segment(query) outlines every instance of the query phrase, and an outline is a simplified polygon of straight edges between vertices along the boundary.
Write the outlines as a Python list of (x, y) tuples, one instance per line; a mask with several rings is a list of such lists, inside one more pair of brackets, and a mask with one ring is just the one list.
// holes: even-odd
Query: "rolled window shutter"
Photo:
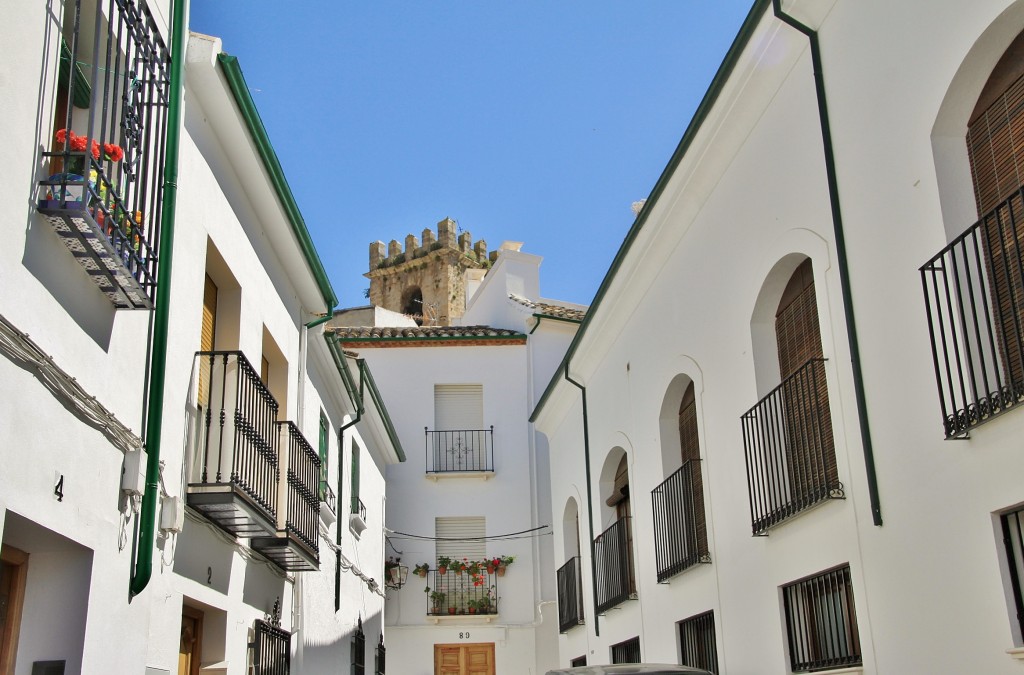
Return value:
[(486, 532), (486, 518), (481, 516), (469, 516), (465, 517), (435, 517), (436, 549), (437, 556), (447, 556), (455, 560), (482, 560), (487, 557), (485, 536)]
[(483, 428), (483, 415), (482, 384), (439, 384), (434, 386), (435, 414), (435, 430), (477, 430)]
[(360, 447), (354, 440), (352, 446), (351, 469), (351, 513), (360, 513), (359, 505), (360, 497), (359, 493), (360, 487)]
[[(218, 289), (216, 285), (207, 274), (205, 278), (202, 315), (200, 351), (206, 352), (213, 351), (215, 346), (215, 340), (217, 305)], [(199, 401), (201, 405), (207, 403), (210, 377), (210, 363), (208, 359), (201, 359), (199, 370)]]

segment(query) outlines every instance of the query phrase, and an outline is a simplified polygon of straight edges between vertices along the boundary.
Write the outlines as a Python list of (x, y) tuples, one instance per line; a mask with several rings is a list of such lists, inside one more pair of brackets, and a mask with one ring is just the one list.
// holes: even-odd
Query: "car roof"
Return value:
[(711, 675), (708, 671), (674, 664), (622, 664), (618, 665), (604, 665), (586, 666), (548, 671), (547, 675), (663, 675), (672, 675), (685, 673), (692, 675)]

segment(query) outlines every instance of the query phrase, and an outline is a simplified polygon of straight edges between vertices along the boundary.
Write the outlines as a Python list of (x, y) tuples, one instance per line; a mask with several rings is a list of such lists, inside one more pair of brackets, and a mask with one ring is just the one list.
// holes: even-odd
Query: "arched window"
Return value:
[(413, 317), (417, 325), (422, 325), (424, 316), (423, 299), (423, 295), (421, 289), (417, 286), (408, 287), (403, 293), (401, 299), (402, 313)]
[[(770, 308), (774, 308), (774, 334), (780, 383), (743, 416), (744, 440), (754, 534), (764, 534), (772, 526), (821, 501), (845, 496), (838, 475), (811, 259), (796, 262), (791, 256), (780, 263), (762, 291), (754, 318), (763, 317)], [(783, 263), (795, 266), (787, 278), (777, 276)], [(761, 358), (769, 358), (762, 349)]]
[(698, 433), (695, 387), (693, 381), (684, 374), (674, 378), (662, 407), (663, 415), (671, 402), (674, 409), (673, 421), (678, 433), (677, 437), (662, 423), (662, 434), (676, 437), (663, 440), (663, 446), (672, 443), (677, 469), (652, 491), (656, 567), (658, 582), (663, 581), (701, 562), (709, 562), (706, 522), (703, 494), (703, 481)]
[(1024, 403), (1024, 33), (1011, 43), (990, 73), (968, 119), (965, 142), (970, 166), (970, 176), (979, 219), (921, 267), (937, 383), (946, 437), (964, 436), (975, 426)]
[(594, 539), (594, 543), (597, 590), (597, 610), (603, 612), (636, 595), (636, 589), (632, 543), (631, 508), (627, 457), (622, 448), (615, 448), (606, 459), (601, 475), (601, 493), (607, 508), (604, 513), (612, 517), (613, 523)]
[(1024, 248), (1024, 200), (1021, 195), (1024, 184), (1024, 34), (1020, 34), (1006, 51), (992, 72), (979, 98), (968, 126), (967, 144), (979, 217), (983, 219), (982, 237), (989, 294), (996, 320), (997, 346), (1005, 380), (1019, 389), (1024, 388), (1024, 278), (1021, 259)]
[(559, 630), (563, 633), (583, 623), (583, 607), (582, 570), (580, 552), (579, 521), (579, 512), (576, 500), (571, 498), (567, 502), (563, 515), (562, 528), (565, 562), (557, 571), (557, 581), (559, 616)]

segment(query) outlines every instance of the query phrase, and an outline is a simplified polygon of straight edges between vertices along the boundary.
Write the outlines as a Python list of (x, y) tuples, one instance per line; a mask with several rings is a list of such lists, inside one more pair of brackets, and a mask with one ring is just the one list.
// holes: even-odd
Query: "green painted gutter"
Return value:
[(188, 0), (175, 0), (171, 28), (172, 42), (170, 81), (170, 95), (168, 104), (167, 145), (164, 173), (163, 198), (161, 218), (160, 253), (149, 382), (145, 444), (148, 455), (145, 490), (138, 522), (135, 565), (130, 580), (129, 599), (141, 593), (149, 583), (152, 573), (155, 538), (157, 497), (159, 493), (160, 456), (168, 342), (171, 276), (180, 138), (182, 122), (182, 105), (184, 78), (184, 54), (188, 32), (185, 20)]
[(580, 320), (540, 313), (534, 313), (532, 316), (538, 320), (528, 334), (532, 335), (539, 327), (541, 322), (543, 319), (557, 321), (575, 324), (579, 325), (583, 321)]
[(281, 166), (245, 81), (236, 57), (221, 52), (218, 56), (219, 63), (260, 157), (309, 266), (315, 277), (329, 314), (339, 302), (327, 276)]
[(811, 52), (816, 95), (825, 161), (839, 273), (851, 360), (857, 409), (871, 510), (874, 526), (882, 526), (882, 520), (872, 439), (869, 424), (852, 296), (836, 168), (823, 74), (820, 46), (817, 32), (783, 11), (780, 0), (773, 0), (774, 13), (776, 17), (808, 38)]
[(406, 462), (406, 455), (398, 437), (387, 409), (382, 399), (368, 366), (363, 359), (358, 359), (357, 361), (359, 368), (360, 376), (360, 388), (365, 381), (370, 396), (381, 415), (388, 436), (395, 450), (400, 462)]
[(664, 191), (670, 178), (683, 159), (716, 102), (762, 17), (772, 0), (755, 0), (753, 5), (696, 111), (681, 140), (625, 238), (600, 285), (581, 325), (567, 351), (558, 370), (549, 383), (530, 417), (530, 421), (534, 422), (548, 401), (561, 378), (560, 372), (566, 368), (586, 333), (592, 319), (645, 223), (653, 207)]
[(586, 387), (571, 378), (569, 374), (569, 363), (565, 362), (563, 373), (565, 380), (580, 389), (582, 396), (582, 415), (584, 442), (584, 456), (586, 479), (588, 520), (589, 524), (589, 543), (591, 567), (592, 589), (592, 596), (594, 607), (593, 617), (596, 636), (600, 636), (598, 604), (597, 572), (592, 490), (591, 461), (590, 456), (589, 433), (588, 410), (586, 392)]

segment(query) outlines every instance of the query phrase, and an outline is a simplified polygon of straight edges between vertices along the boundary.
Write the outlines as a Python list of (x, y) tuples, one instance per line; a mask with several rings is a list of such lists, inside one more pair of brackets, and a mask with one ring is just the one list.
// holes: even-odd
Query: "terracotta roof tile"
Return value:
[(533, 310), (535, 314), (540, 314), (570, 321), (582, 322), (586, 314), (586, 310), (572, 307), (541, 302), (536, 302), (514, 294), (509, 294), (510, 299), (528, 308)]
[(439, 340), (462, 339), (508, 339), (525, 338), (525, 335), (517, 331), (486, 326), (420, 326), (415, 327), (339, 327), (331, 329), (343, 341), (384, 340)]

